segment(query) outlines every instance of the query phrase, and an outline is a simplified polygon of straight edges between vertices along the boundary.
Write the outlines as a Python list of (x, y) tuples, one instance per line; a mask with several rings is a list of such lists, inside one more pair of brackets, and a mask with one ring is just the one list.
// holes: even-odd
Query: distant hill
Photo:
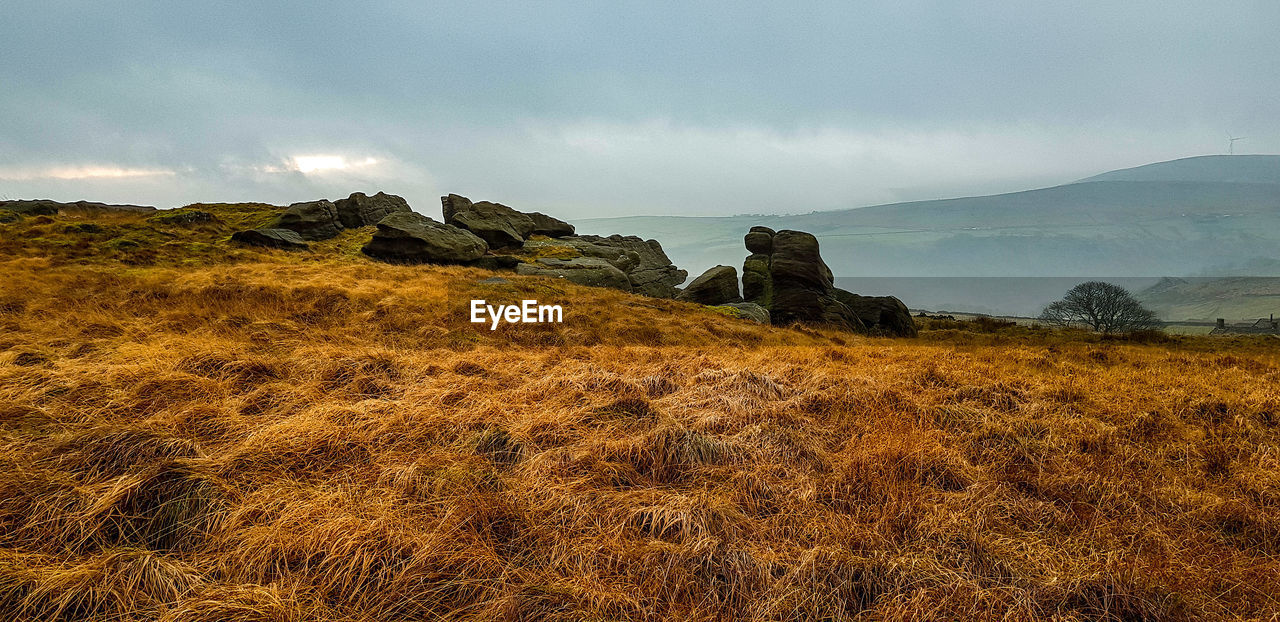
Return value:
[(1213, 321), (1218, 318), (1224, 318), (1230, 323), (1254, 320), (1280, 314), (1280, 278), (1270, 277), (1228, 277), (1224, 278), (1194, 278), (1190, 279), (1166, 278), (1152, 286), (1136, 293), (1137, 298), (1161, 317), (1170, 320), (1194, 320)]
[(1112, 171), (1084, 179), (1078, 183), (1101, 181), (1139, 181), (1143, 182), (1164, 181), (1280, 184), (1280, 155), (1250, 155), (1230, 156), (1216, 155), (1212, 156), (1198, 156)]
[(901, 203), (787, 216), (681, 217), (636, 217), (580, 220), (579, 231), (604, 234), (622, 232), (660, 239), (671, 258), (694, 275), (715, 264), (740, 265), (745, 253), (741, 237), (753, 225), (806, 230), (820, 237), (824, 257), (838, 276), (1146, 276), (1201, 274), (1230, 265), (1266, 270), (1280, 255), (1280, 156), (1205, 156), (1116, 171), (1061, 186), (996, 195)]

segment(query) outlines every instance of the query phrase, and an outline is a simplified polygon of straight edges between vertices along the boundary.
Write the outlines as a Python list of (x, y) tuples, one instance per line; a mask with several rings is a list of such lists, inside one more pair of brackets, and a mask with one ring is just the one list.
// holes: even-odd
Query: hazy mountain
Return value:
[(1147, 276), (1203, 274), (1226, 265), (1268, 271), (1280, 254), (1280, 156), (1205, 156), (1114, 171), (1062, 186), (996, 195), (901, 203), (788, 216), (682, 217), (625, 217), (580, 221), (579, 230), (586, 233), (626, 233), (659, 239), (674, 261), (694, 274), (715, 264), (740, 265), (746, 253), (741, 236), (755, 224), (809, 231), (820, 237), (824, 257), (838, 276)]
[(1164, 181), (1199, 182), (1248, 183), (1280, 184), (1280, 155), (1251, 155), (1229, 156), (1198, 156), (1112, 171), (1084, 179), (1080, 183), (1100, 181), (1139, 181), (1143, 182)]

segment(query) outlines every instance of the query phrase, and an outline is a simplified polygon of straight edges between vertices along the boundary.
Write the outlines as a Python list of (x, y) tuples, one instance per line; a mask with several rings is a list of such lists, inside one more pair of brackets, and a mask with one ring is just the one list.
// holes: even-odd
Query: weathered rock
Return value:
[(212, 213), (200, 210), (188, 209), (181, 209), (179, 210), (169, 210), (148, 218), (148, 222), (161, 225), (174, 226), (189, 226), (212, 223), (218, 220)]
[(543, 258), (532, 264), (522, 263), (517, 268), (517, 274), (561, 278), (577, 284), (598, 287), (608, 287), (625, 291), (633, 291), (626, 274), (604, 259), (589, 257), (582, 257), (574, 259), (563, 259)]
[(777, 233), (768, 227), (758, 226), (753, 226), (744, 237), (745, 246), (751, 253), (767, 255), (771, 254), (773, 250), (773, 236)]
[(27, 200), (21, 199), (17, 200), (6, 200), (0, 201), (0, 208), (27, 215), (56, 215), (59, 211), (68, 209), (147, 212), (156, 212), (156, 207), (124, 204), (107, 204), (98, 202), (80, 201), (64, 203), (45, 199)]
[(677, 300), (693, 302), (713, 306), (742, 301), (738, 288), (738, 281), (736, 269), (731, 266), (720, 265), (709, 269), (690, 283), (687, 287), (676, 296)]
[(339, 234), (344, 228), (338, 217), (337, 208), (333, 203), (327, 200), (314, 201), (295, 203), (289, 206), (283, 214), (269, 228), (281, 228), (296, 231), (303, 239), (314, 241), (329, 239)]
[(309, 248), (307, 244), (297, 232), (288, 229), (270, 228), (262, 228), (236, 232), (231, 237), (232, 241), (250, 245), (291, 250), (305, 250)]
[(361, 249), (365, 254), (384, 261), (412, 263), (460, 264), (476, 261), (483, 256), (488, 248), (484, 240), (469, 232), (454, 226), (438, 222), (415, 212), (396, 212), (385, 217), (377, 225), (377, 230), (370, 242)]
[(449, 223), (456, 212), (469, 210), (473, 204), (468, 198), (455, 194), (450, 194), (441, 197), (442, 205), (442, 215), (444, 223)]
[(871, 332), (901, 337), (913, 337), (917, 335), (917, 329), (908, 309), (898, 298), (890, 296), (862, 296), (838, 288), (834, 290), (837, 299), (851, 309)]
[(534, 227), (530, 234), (544, 235), (555, 238), (574, 235), (575, 231), (575, 227), (571, 224), (556, 218), (537, 212), (525, 213), (534, 222)]
[(738, 303), (728, 303), (718, 306), (717, 308), (729, 310), (736, 317), (757, 322), (763, 324), (770, 324), (771, 320), (769, 311), (764, 307), (758, 304), (747, 302), (742, 302)]
[(366, 226), (375, 225), (388, 215), (395, 213), (412, 211), (409, 205), (402, 197), (379, 192), (372, 196), (368, 196), (363, 193), (357, 192), (344, 199), (340, 199), (333, 202), (336, 208), (339, 221), (346, 228), (355, 228)]
[(474, 267), (492, 270), (515, 270), (522, 262), (516, 257), (508, 255), (485, 255), (469, 264)]
[(469, 209), (455, 211), (448, 223), (468, 230), (485, 240), (493, 248), (519, 247), (535, 228), (533, 220), (526, 215), (505, 205), (482, 201), (471, 204)]
[(770, 269), (770, 255), (757, 253), (749, 256), (744, 260), (742, 278), (742, 289), (743, 297), (746, 301), (755, 303), (767, 308), (772, 304), (772, 279)]
[(676, 268), (656, 240), (644, 240), (636, 236), (624, 236), (615, 234), (607, 237), (585, 235), (567, 239), (575, 239), (608, 249), (616, 249), (621, 255), (633, 260), (635, 264), (627, 268), (621, 268), (626, 273), (635, 293), (658, 298), (673, 298), (680, 292), (675, 287), (684, 282), (688, 275), (687, 271)]
[(477, 281), (478, 284), (485, 285), (507, 285), (511, 283), (511, 281), (507, 279), (500, 277), (490, 277)]
[[(769, 243), (772, 249), (772, 255), (752, 254), (744, 264), (744, 279), (749, 285), (745, 287), (749, 301), (767, 304), (772, 324), (788, 324), (794, 322), (826, 324), (856, 331), (865, 331), (865, 327), (859, 317), (835, 297), (832, 274), (821, 258), (817, 238), (805, 232), (782, 230), (773, 235)], [(751, 243), (753, 248), (762, 249), (766, 244), (756, 235)], [(754, 228), (752, 232), (767, 236), (768, 228)]]

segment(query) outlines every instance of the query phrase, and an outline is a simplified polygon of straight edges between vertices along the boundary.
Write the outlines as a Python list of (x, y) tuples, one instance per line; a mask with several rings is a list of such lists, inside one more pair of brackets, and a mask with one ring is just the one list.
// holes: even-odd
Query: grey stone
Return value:
[(471, 209), (472, 203), (468, 198), (455, 194), (450, 194), (441, 197), (442, 207), (442, 215), (444, 223), (449, 223), (455, 213)]
[(674, 298), (680, 291), (675, 287), (684, 282), (688, 275), (687, 271), (676, 268), (656, 240), (644, 240), (636, 236), (624, 236), (615, 234), (607, 237), (587, 235), (564, 239), (589, 243), (595, 247), (610, 250), (597, 252), (614, 253), (615, 257), (626, 257), (618, 260), (614, 263), (631, 261), (632, 265), (622, 269), (626, 274), (635, 293), (658, 298)]
[(626, 274), (604, 259), (589, 257), (582, 257), (573, 259), (559, 259), (543, 258), (532, 264), (522, 262), (517, 268), (517, 274), (529, 276), (541, 276), (564, 279), (577, 284), (598, 287), (607, 287), (627, 291), (633, 291)]
[(468, 264), (474, 267), (492, 270), (501, 270), (508, 271), (515, 270), (521, 262), (518, 258), (507, 255), (485, 255)]
[(436, 221), (415, 212), (398, 212), (389, 215), (380, 221), (371, 241), (362, 248), (362, 253), (385, 261), (409, 263), (464, 264), (483, 257), (488, 248), (483, 239), (463, 229)]
[(838, 288), (834, 290), (836, 299), (852, 310), (872, 333), (901, 337), (916, 337), (917, 328), (907, 306), (897, 298), (890, 296), (862, 296)]
[(742, 301), (738, 288), (738, 281), (736, 269), (731, 266), (720, 265), (709, 269), (690, 283), (687, 287), (676, 296), (677, 300), (692, 302), (713, 306)]
[(763, 324), (771, 324), (771, 319), (769, 311), (764, 307), (758, 304), (747, 302), (740, 302), (738, 303), (727, 303), (719, 306), (720, 308), (731, 309), (734, 316), (739, 318), (757, 322)]
[(530, 235), (535, 227), (533, 220), (526, 215), (505, 205), (483, 201), (472, 204), (468, 209), (455, 211), (447, 222), (451, 224), (468, 230), (485, 240), (491, 248), (519, 247), (523, 245), (524, 239)]
[(750, 230), (744, 237), (745, 246), (752, 254), (762, 254), (767, 255), (772, 253), (773, 247), (773, 237), (775, 233), (771, 228), (760, 226), (753, 226)]
[(309, 248), (306, 242), (294, 231), (288, 229), (270, 228), (262, 228), (236, 232), (230, 237), (233, 241), (249, 245), (290, 250), (305, 250)]
[(574, 235), (575, 231), (574, 225), (553, 217), (537, 212), (525, 213), (534, 222), (534, 227), (530, 234), (544, 235), (550, 237), (556, 238)]
[(291, 204), (280, 217), (269, 228), (281, 228), (296, 231), (303, 239), (314, 241), (329, 239), (336, 236), (343, 230), (343, 226), (339, 219), (336, 206), (328, 200), (319, 200)]
[(363, 193), (357, 192), (352, 194), (347, 198), (334, 201), (339, 221), (345, 228), (358, 228), (364, 226), (375, 225), (388, 215), (395, 213), (412, 211), (409, 205), (402, 197), (379, 192), (372, 196), (368, 196)]

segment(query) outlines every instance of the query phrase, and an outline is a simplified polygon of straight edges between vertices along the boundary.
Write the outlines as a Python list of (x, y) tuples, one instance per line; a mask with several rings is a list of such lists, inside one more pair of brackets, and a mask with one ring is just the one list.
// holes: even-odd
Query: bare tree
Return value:
[(1098, 281), (1090, 281), (1074, 286), (1062, 299), (1047, 306), (1039, 317), (1039, 321), (1058, 326), (1084, 326), (1101, 333), (1120, 333), (1161, 329), (1163, 325), (1152, 311), (1148, 310), (1125, 289), (1109, 283)]

